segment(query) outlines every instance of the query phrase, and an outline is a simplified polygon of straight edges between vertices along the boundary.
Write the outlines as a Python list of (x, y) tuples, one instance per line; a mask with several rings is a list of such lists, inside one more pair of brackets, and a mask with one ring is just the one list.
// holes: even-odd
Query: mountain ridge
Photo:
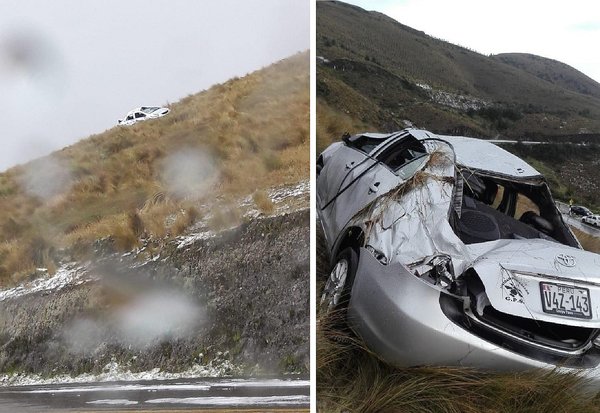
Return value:
[(538, 77), (551, 83), (557, 84), (564, 88), (575, 92), (600, 98), (600, 84), (588, 76), (571, 66), (560, 61), (528, 53), (503, 53), (490, 56), (494, 59), (497, 59), (507, 64), (526, 71)]
[[(423, 32), (413, 29), (378, 12), (369, 12), (359, 7), (339, 2), (317, 2), (317, 54), (332, 64), (319, 64), (317, 70), (318, 91), (324, 89), (324, 84), (335, 78), (354, 90), (358, 90), (371, 104), (369, 111), (378, 114), (377, 128), (385, 127), (400, 128), (406, 126), (406, 120), (415, 125), (444, 133), (458, 132), (481, 137), (507, 136), (515, 138), (548, 135), (564, 135), (600, 131), (600, 99), (593, 94), (581, 94), (576, 87), (565, 87), (565, 83), (551, 82), (543, 78), (533, 69), (524, 70), (506, 62), (507, 56), (502, 57), (487, 56), (463, 47), (430, 36)], [(488, 105), (474, 110), (446, 110), (447, 106), (436, 101), (431, 93), (425, 98), (419, 85), (450, 95), (484, 100)], [(363, 71), (359, 75), (347, 66), (342, 70), (336, 70), (336, 64), (341, 58), (365, 66), (378, 67), (393, 75), (386, 87), (399, 92), (395, 94), (376, 86)], [(329, 102), (342, 99), (345, 93), (342, 89), (331, 89), (327, 95), (317, 93), (317, 98)], [(570, 78), (581, 79), (580, 84), (589, 78), (578, 72), (570, 71)], [(590, 82), (587, 89), (595, 91), (600, 85)], [(420, 113), (415, 113), (414, 106), (421, 106)]]

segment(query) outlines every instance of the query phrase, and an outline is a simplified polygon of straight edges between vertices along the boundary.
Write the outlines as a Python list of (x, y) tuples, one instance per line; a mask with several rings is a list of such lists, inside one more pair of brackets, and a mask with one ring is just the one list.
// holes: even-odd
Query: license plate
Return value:
[(589, 289), (560, 284), (540, 282), (540, 286), (543, 311), (547, 313), (571, 317), (592, 319)]

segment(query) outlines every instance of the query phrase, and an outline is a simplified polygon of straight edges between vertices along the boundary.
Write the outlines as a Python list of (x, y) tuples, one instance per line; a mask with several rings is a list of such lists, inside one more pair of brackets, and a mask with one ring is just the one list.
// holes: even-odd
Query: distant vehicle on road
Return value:
[(123, 119), (119, 119), (118, 122), (121, 125), (131, 125), (136, 123), (140, 121), (157, 118), (167, 115), (170, 111), (170, 109), (163, 107), (158, 107), (154, 106), (152, 107), (140, 107), (133, 110), (129, 112)]
[(600, 227), (600, 215), (587, 215), (589, 216), (585, 216), (582, 218), (582, 222), (596, 227)]
[(573, 215), (586, 216), (592, 215), (592, 212), (587, 208), (583, 206), (576, 205), (572, 205), (570, 208), (569, 213)]

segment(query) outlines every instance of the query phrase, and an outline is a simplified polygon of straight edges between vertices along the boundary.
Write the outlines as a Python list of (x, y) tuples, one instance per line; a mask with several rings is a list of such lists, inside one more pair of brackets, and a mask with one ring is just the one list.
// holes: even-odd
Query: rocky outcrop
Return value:
[(159, 248), (151, 246), (125, 256), (112, 252), (109, 240), (104, 243), (100, 254), (87, 267), (87, 281), (50, 291), (41, 291), (0, 300), (0, 373), (24, 372), (46, 376), (100, 372), (109, 363), (117, 363), (133, 371), (145, 371), (158, 368), (164, 371), (183, 371), (193, 365), (226, 366), (224, 373), (262, 372), (266, 373), (307, 372), (309, 367), (309, 237), (309, 211), (305, 210), (278, 216), (254, 219), (235, 228), (185, 243), (173, 242)]

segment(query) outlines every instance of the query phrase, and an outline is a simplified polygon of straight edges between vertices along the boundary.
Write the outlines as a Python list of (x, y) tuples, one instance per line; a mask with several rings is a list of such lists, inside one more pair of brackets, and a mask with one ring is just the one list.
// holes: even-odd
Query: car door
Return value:
[[(337, 238), (342, 231), (348, 224), (350, 220), (379, 196), (386, 193), (400, 184), (402, 180), (379, 162), (370, 160), (369, 164), (362, 168), (356, 168), (349, 173), (345, 181), (345, 191), (337, 196), (324, 212), (329, 213), (331, 217), (328, 221), (331, 225), (330, 232)], [(368, 167), (374, 164), (375, 163), (373, 167)]]
[(400, 153), (418, 141), (409, 135), (389, 140), (376, 148), (359, 163), (352, 163), (352, 157), (347, 157), (337, 161), (333, 167), (343, 168), (347, 171), (336, 187), (330, 188), (329, 199), (327, 203), (322, 204), (321, 214), (323, 218), (323, 224), (328, 239), (332, 245), (355, 215), (366, 207), (379, 196), (386, 193), (404, 182), (406, 178), (394, 172), (390, 167), (393, 163), (395, 169), (400, 166), (391, 161), (397, 162), (397, 157), (391, 156), (396, 153)]
[(135, 120), (139, 122), (140, 121), (146, 120), (146, 114), (140, 111), (136, 111), (134, 115), (135, 116)]

